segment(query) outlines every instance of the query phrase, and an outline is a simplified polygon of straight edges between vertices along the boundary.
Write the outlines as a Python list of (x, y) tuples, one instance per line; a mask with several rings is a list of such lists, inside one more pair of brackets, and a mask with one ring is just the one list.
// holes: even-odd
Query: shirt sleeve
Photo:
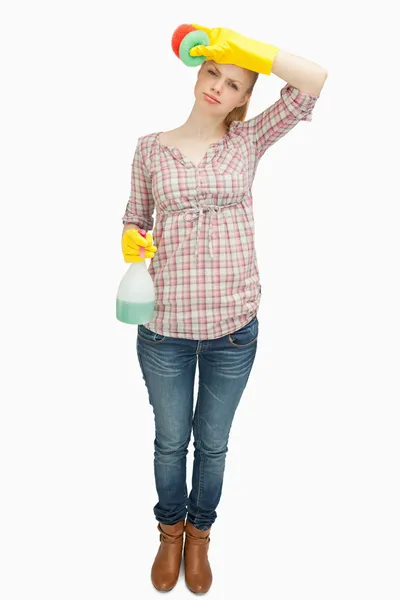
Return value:
[(258, 115), (248, 120), (243, 123), (243, 129), (255, 146), (258, 160), (262, 156), (267, 149), (283, 137), (301, 121), (311, 121), (313, 108), (319, 97), (302, 92), (290, 84), (286, 84), (280, 91), (280, 99), (273, 104)]
[(154, 201), (152, 193), (151, 180), (146, 168), (145, 161), (145, 138), (141, 136), (138, 140), (131, 168), (131, 187), (130, 194), (122, 220), (124, 225), (128, 223), (134, 224), (147, 231), (152, 230), (154, 225)]

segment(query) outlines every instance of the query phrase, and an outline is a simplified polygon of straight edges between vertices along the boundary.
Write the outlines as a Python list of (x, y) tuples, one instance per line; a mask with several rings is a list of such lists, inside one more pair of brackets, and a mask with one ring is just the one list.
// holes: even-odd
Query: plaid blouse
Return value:
[(154, 222), (153, 214), (156, 210), (153, 240), (158, 249), (148, 268), (154, 283), (156, 299), (152, 320), (144, 325), (155, 332), (167, 336), (200, 340), (219, 338), (240, 329), (254, 317), (258, 310), (261, 298), (261, 288), (254, 242), (254, 229), (252, 185), (258, 163), (267, 149), (284, 136), (301, 121), (311, 121), (313, 108), (319, 97), (303, 93), (287, 83), (281, 90), (279, 100), (258, 115), (244, 122), (234, 121), (223, 138), (211, 145), (197, 166), (175, 147), (162, 144), (159, 139), (160, 132), (139, 137), (132, 164), (131, 191), (122, 222), (136, 225), (148, 231), (153, 230)]

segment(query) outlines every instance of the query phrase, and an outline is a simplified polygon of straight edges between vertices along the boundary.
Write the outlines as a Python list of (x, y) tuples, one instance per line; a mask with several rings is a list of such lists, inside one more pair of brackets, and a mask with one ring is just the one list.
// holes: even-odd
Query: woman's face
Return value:
[[(202, 64), (199, 70), (194, 91), (196, 100), (200, 105), (226, 115), (233, 109), (246, 103), (250, 95), (247, 90), (253, 85), (254, 75), (250, 71), (232, 64), (220, 64), (210, 60), (206, 60)], [(216, 98), (218, 102), (213, 102), (210, 97)]]

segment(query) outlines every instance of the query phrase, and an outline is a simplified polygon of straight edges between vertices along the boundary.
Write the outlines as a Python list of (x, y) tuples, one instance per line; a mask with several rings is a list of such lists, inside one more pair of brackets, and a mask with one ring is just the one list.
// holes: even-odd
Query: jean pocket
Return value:
[(259, 324), (257, 316), (255, 316), (250, 322), (240, 329), (228, 335), (228, 340), (230, 344), (236, 347), (241, 348), (247, 347), (253, 344), (257, 341), (258, 336)]
[(138, 338), (139, 338), (144, 341), (156, 344), (161, 343), (165, 340), (165, 336), (162, 335), (152, 331), (140, 323), (138, 326)]

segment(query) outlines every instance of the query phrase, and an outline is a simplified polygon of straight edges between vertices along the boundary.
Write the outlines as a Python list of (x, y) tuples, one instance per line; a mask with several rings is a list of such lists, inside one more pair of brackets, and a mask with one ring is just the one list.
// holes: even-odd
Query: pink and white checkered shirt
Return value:
[[(156, 295), (155, 311), (152, 320), (144, 325), (161, 335), (199, 340), (214, 339), (233, 332), (247, 324), (258, 311), (261, 298), (261, 288), (254, 242), (254, 229), (252, 185), (258, 162), (267, 149), (283, 137), (302, 120), (311, 121), (311, 114), (318, 97), (303, 93), (288, 83), (281, 90), (279, 100), (258, 115), (244, 122), (234, 121), (224, 137), (210, 146), (197, 167), (177, 147), (163, 145), (159, 140), (160, 132), (139, 137), (132, 164), (131, 191), (123, 218), (123, 224), (132, 223), (148, 231), (153, 229), (153, 239), (158, 251), (148, 265), (154, 283)], [(155, 209), (156, 213), (155, 228), (153, 214)]]

